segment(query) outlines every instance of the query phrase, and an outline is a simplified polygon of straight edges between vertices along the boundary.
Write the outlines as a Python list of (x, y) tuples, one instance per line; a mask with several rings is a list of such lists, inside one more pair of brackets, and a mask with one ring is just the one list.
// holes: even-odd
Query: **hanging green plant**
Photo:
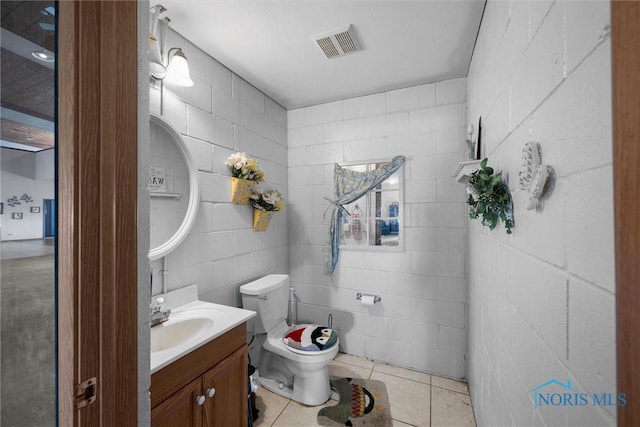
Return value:
[(480, 216), (482, 225), (487, 226), (493, 231), (501, 219), (504, 224), (507, 234), (511, 234), (514, 225), (511, 194), (508, 187), (502, 180), (502, 171), (495, 174), (493, 168), (487, 166), (487, 157), (480, 162), (480, 168), (472, 173), (469, 178), (467, 187), (469, 194), (467, 202), (470, 207), (469, 216), (472, 219), (476, 219)]

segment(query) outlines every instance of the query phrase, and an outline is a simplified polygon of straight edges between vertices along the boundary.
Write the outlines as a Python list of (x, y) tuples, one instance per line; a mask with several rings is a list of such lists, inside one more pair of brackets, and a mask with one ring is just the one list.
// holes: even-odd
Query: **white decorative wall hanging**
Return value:
[(552, 173), (552, 167), (541, 163), (541, 150), (539, 144), (532, 142), (527, 142), (523, 148), (521, 164), (521, 168), (518, 175), (518, 189), (529, 191), (529, 202), (527, 206), (528, 210), (536, 209), (541, 206), (541, 199), (544, 193), (547, 182)]

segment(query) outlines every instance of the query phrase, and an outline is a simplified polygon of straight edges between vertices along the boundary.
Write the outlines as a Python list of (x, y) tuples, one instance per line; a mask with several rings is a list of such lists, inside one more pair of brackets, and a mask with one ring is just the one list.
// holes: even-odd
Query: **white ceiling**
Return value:
[[(171, 18), (171, 27), (240, 76), (257, 87), (287, 109), (292, 109), (394, 89), (466, 76), (484, 6), (486, 0), (398, 1), (315, 1), (311, 0), (269, 1), (234, 0), (230, 1), (173, 1), (161, 2), (169, 10), (163, 15)], [(327, 60), (310, 36), (352, 23), (363, 48), (360, 52)]]

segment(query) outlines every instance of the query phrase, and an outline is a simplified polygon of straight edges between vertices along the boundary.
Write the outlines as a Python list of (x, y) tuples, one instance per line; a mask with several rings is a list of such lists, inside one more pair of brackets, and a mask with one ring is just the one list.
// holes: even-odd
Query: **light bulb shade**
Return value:
[(189, 69), (186, 57), (185, 56), (180, 49), (176, 49), (175, 53), (171, 56), (164, 81), (166, 83), (178, 86), (187, 87), (191, 87), (194, 83), (190, 77)]

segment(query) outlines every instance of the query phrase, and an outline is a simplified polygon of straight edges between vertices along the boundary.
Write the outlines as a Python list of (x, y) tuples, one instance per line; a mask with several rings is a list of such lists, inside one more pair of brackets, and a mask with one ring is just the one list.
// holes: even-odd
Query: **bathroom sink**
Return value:
[(198, 317), (194, 318), (187, 318), (159, 325), (151, 328), (151, 353), (155, 352), (167, 350), (181, 345), (188, 341), (196, 338), (204, 334), (214, 326), (214, 320), (206, 317)]
[[(210, 303), (196, 300), (178, 305), (172, 305), (170, 293), (164, 295), (169, 295), (167, 308), (171, 309), (170, 320), (150, 328), (150, 355), (151, 373), (155, 372), (174, 361), (254, 316), (254, 312), (233, 307)], [(193, 290), (193, 296), (197, 298), (197, 293)]]
[(150, 346), (152, 354), (177, 348), (211, 334), (215, 329), (216, 319), (220, 319), (222, 312), (219, 310), (208, 308), (199, 308), (173, 312), (170, 316), (169, 320), (161, 324), (151, 328), (151, 341)]

